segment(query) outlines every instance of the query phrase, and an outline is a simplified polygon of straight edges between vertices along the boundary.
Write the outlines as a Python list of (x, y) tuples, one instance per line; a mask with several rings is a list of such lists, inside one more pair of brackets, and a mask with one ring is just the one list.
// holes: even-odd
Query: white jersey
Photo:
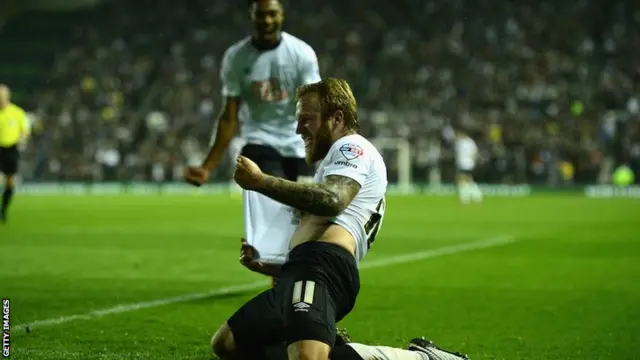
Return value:
[(322, 183), (325, 177), (332, 175), (337, 175), (351, 178), (360, 184), (361, 188), (356, 196), (343, 212), (331, 221), (345, 229), (354, 237), (356, 243), (356, 258), (358, 262), (364, 257), (379, 231), (381, 226), (386, 208), (385, 195), (388, 183), (386, 166), (380, 153), (369, 141), (360, 135), (349, 135), (340, 139), (333, 144), (327, 155), (320, 163), (313, 182)]
[(458, 170), (470, 171), (474, 169), (476, 160), (476, 155), (478, 150), (475, 142), (470, 137), (466, 136), (455, 140), (455, 151), (456, 163)]
[(304, 142), (300, 136), (296, 134), (295, 103), (295, 93), (298, 86), (321, 81), (317, 57), (313, 49), (303, 41), (283, 31), (281, 43), (273, 50), (261, 51), (253, 46), (250, 37), (245, 38), (232, 46), (225, 52), (221, 66), (222, 97), (238, 97), (242, 100), (239, 115), (242, 122), (241, 133), (247, 143), (271, 146), (279, 152), (282, 156), (304, 158)]
[[(360, 135), (351, 135), (342, 138), (333, 144), (327, 156), (323, 159), (313, 181), (321, 184), (326, 176), (333, 175), (347, 176), (361, 184), (361, 189), (344, 212), (331, 221), (345, 229), (356, 239), (356, 258), (359, 262), (365, 255), (380, 230), (386, 207), (384, 198), (387, 186), (387, 177), (386, 168), (383, 158), (372, 144)], [(253, 245), (258, 250), (261, 260), (270, 263), (283, 263), (289, 251), (289, 241), (296, 230), (299, 220), (298, 213), (291, 208), (256, 192), (243, 190), (245, 222), (245, 236), (249, 244)]]
[(285, 262), (289, 249), (289, 241), (297, 227), (298, 219), (293, 217), (291, 208), (259, 193), (253, 191), (243, 190), (243, 208), (245, 217), (244, 226), (246, 241), (258, 251), (261, 261), (266, 263), (281, 264)]

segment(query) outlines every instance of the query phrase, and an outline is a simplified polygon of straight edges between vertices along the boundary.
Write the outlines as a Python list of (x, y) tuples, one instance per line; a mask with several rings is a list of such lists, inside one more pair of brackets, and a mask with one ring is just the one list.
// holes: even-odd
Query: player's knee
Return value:
[(213, 336), (211, 340), (211, 348), (213, 353), (220, 359), (226, 360), (227, 359), (232, 359), (233, 355), (236, 351), (236, 347), (235, 342), (232, 331), (225, 321), (220, 327)]
[(326, 343), (315, 340), (301, 340), (303, 341), (298, 341), (289, 345), (288, 350), (289, 360), (326, 360), (329, 358), (329, 354), (331, 350), (330, 346)]

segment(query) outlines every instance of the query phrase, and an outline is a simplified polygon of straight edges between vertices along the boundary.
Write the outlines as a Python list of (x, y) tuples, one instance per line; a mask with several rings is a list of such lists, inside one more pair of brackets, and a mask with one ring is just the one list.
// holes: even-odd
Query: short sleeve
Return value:
[(352, 179), (363, 186), (369, 173), (371, 154), (367, 154), (365, 149), (354, 142), (345, 142), (332, 148), (324, 168), (323, 175), (325, 177), (335, 175), (347, 177)]
[(315, 52), (310, 46), (301, 54), (300, 67), (300, 85), (304, 85), (314, 83), (321, 81), (321, 76), (320, 76), (318, 60)]
[(236, 97), (240, 96), (241, 90), (241, 86), (240, 79), (235, 70), (233, 64), (234, 58), (236, 53), (233, 47), (227, 50), (224, 55), (222, 60), (220, 72), (220, 77), (222, 85), (222, 91), (221, 89), (222, 96), (227, 97)]

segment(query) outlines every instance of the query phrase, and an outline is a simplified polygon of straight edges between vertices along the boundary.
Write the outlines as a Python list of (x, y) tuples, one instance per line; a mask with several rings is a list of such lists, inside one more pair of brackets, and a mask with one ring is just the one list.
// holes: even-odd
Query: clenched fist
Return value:
[(208, 181), (210, 171), (208, 169), (201, 167), (187, 167), (184, 172), (185, 181), (191, 184), (199, 187), (204, 184)]
[(255, 269), (261, 266), (259, 259), (259, 254), (257, 250), (251, 245), (247, 243), (246, 239), (242, 238), (241, 241), (240, 259), (240, 263), (244, 266), (250, 269), (255, 271)]
[(259, 188), (263, 184), (265, 175), (263, 173), (256, 163), (249, 159), (243, 156), (239, 156), (237, 159), (236, 164), (234, 175), (234, 179), (238, 185), (244, 189), (249, 190), (253, 190)]

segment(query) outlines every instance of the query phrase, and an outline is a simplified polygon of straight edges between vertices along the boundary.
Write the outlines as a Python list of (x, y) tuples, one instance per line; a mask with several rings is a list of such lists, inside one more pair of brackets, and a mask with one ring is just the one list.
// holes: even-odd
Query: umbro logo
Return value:
[(298, 302), (293, 305), (294, 309), (294, 312), (308, 312), (308, 310), (310, 307), (310, 305), (306, 303), (302, 302)]

